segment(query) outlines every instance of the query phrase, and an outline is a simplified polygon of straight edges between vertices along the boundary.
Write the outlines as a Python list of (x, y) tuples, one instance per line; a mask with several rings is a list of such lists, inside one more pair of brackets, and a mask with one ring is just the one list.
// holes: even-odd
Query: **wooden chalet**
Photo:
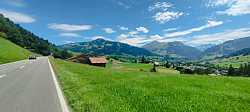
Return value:
[(104, 67), (106, 67), (107, 62), (108, 62), (106, 58), (104, 57), (90, 57), (89, 60), (90, 65)]
[(92, 65), (95, 66), (106, 67), (106, 63), (108, 62), (106, 58), (107, 57), (101, 57), (90, 55), (86, 55), (83, 54), (76, 56), (69, 59), (67, 60), (79, 63)]

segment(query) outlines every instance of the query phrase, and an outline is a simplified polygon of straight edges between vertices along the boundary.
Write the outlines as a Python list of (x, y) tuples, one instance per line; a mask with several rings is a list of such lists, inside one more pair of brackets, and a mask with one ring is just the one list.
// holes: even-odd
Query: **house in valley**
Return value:
[(95, 66), (106, 67), (107, 62), (108, 62), (106, 58), (107, 57), (103, 57), (91, 55), (87, 55), (81, 54), (82, 55), (75, 56), (67, 60), (74, 62), (85, 64), (87, 64)]
[(104, 57), (89, 57), (89, 64), (95, 66), (106, 67), (107, 62), (108, 62), (106, 58)]

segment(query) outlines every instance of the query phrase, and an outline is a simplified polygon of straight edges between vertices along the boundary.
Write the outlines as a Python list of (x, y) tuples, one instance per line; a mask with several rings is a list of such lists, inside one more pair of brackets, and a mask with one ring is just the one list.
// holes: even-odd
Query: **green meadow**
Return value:
[(67, 100), (73, 112), (84, 112), (86, 111), (97, 112), (169, 112), (245, 112), (250, 111), (250, 78), (234, 77), (223, 77), (201, 76), (181, 75), (177, 72), (173, 70), (158, 70), (161, 72), (152, 73), (145, 70), (151, 68), (151, 65), (122, 63), (118, 62), (109, 63), (107, 68), (101, 68), (54, 59), (50, 58), (55, 69)]
[(0, 38), (0, 64), (11, 62), (12, 62), (20, 60), (21, 60), (29, 58), (27, 57), (32, 53), (27, 50), (18, 46), (15, 44), (14, 44), (11, 42), (1, 37)]

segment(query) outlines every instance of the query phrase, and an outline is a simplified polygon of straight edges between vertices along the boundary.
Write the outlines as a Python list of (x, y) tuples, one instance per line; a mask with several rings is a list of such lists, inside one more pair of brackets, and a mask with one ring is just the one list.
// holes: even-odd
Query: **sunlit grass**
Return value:
[(0, 64), (16, 61), (21, 60), (29, 58), (28, 57), (31, 53), (29, 51), (18, 46), (5, 39), (1, 37), (0, 38)]
[(58, 60), (51, 59), (56, 70), (65, 95), (73, 112), (85, 112), (83, 111), (99, 112), (171, 112), (175, 111), (182, 112), (245, 112), (250, 110), (250, 82), (249, 78), (225, 77), (195, 76), (185, 75), (181, 75), (174, 71), (169, 70), (159, 73), (153, 73), (145, 71), (140, 71), (141, 67), (150, 68), (150, 65), (116, 63), (115, 66), (111, 65), (107, 68), (102, 68), (79, 64)]

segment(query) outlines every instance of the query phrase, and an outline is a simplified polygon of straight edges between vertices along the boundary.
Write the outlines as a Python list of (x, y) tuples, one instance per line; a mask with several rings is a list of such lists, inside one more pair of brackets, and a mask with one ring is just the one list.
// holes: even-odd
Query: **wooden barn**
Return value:
[(107, 57), (100, 57), (91, 55), (87, 55), (81, 54), (82, 55), (75, 56), (67, 60), (70, 61), (79, 63), (86, 64), (87, 64), (95, 66), (106, 67), (106, 63), (108, 62), (106, 58)]
[(108, 60), (104, 57), (89, 57), (89, 64), (95, 66), (106, 67), (107, 61)]

